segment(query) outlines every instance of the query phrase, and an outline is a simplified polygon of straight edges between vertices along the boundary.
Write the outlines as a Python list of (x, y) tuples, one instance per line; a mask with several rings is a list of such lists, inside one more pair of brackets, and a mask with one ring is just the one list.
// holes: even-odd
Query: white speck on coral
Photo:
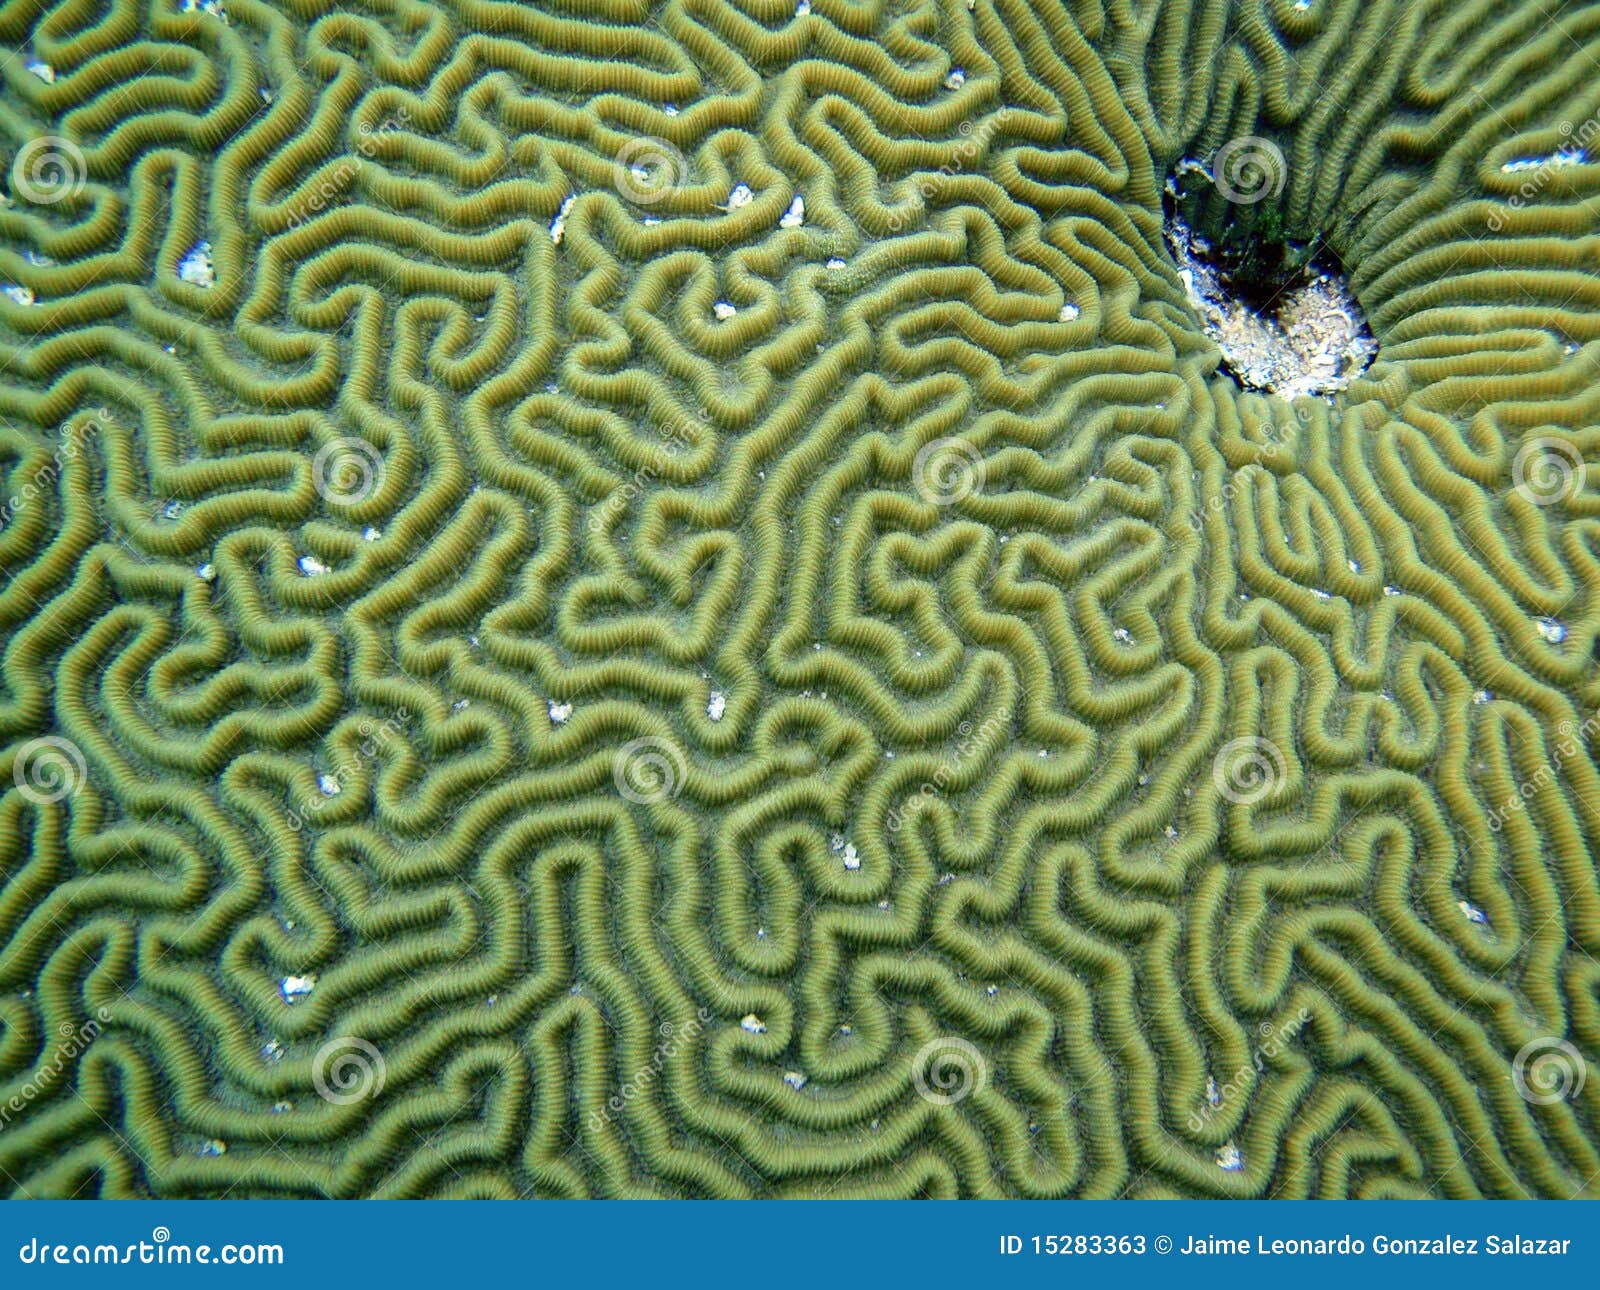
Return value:
[(753, 190), (746, 183), (738, 182), (730, 193), (728, 199), (726, 209), (731, 211), (740, 209), (750, 204), (754, 198)]
[(742, 1029), (751, 1034), (765, 1034), (767, 1030), (766, 1024), (754, 1013), (745, 1016), (740, 1023)]
[(784, 1076), (784, 1082), (795, 1091), (799, 1091), (804, 1088), (807, 1082), (807, 1077), (802, 1073), (795, 1071), (787, 1071)]
[(1402, 594), (1398, 587), (1391, 585), (1386, 585), (1383, 589), (1383, 595), (1391, 597), (1397, 597)]
[(726, 698), (721, 692), (713, 690), (709, 696), (706, 711), (710, 721), (720, 721), (726, 709)]
[(995, 997), (998, 993), (998, 986), (992, 984), (986, 987), (986, 993), (988, 997)]
[(330, 797), (337, 795), (342, 791), (338, 780), (332, 776), (324, 774), (318, 776), (317, 782), (320, 793)]
[(1112, 631), (1112, 637), (1120, 643), (1127, 644), (1132, 642), (1131, 632), (1127, 628), (1119, 626)]
[(1473, 702), (1480, 705), (1489, 703), (1494, 697), (1493, 693), (1485, 689), (1478, 689), (1473, 696)]
[(328, 572), (327, 566), (316, 557), (308, 554), (300, 557), (297, 563), (301, 574), (307, 576), (312, 576)]
[(1070, 302), (1063, 305), (1058, 314), (1058, 321), (1063, 322), (1069, 322), (1077, 319), (1082, 314), (1079, 306)]
[(470, 701), (464, 698), (453, 702), (450, 709), (452, 713), (458, 713), (466, 710), (469, 706)]
[(176, 520), (182, 513), (184, 506), (182, 502), (178, 500), (174, 500), (167, 503), (163, 509), (162, 514), (165, 519), (169, 520)]
[(37, 59), (29, 59), (25, 65), (27, 70), (41, 80), (48, 84), (53, 84), (56, 78), (53, 67), (49, 64)]
[(366, 541), (375, 541), (381, 536), (381, 532), (378, 528), (371, 526), (367, 526), (362, 530), (361, 537)]
[(1347, 568), (1353, 573), (1361, 573), (1361, 564), (1354, 559), (1347, 559)]
[(196, 569), (196, 575), (203, 580), (209, 582), (214, 581), (216, 574), (215, 566), (208, 562), (203, 564)]
[(954, 67), (944, 81), (945, 88), (953, 90), (961, 88), (965, 82), (965, 76), (964, 69), (960, 67)]
[(1458, 902), (1458, 907), (1468, 922), (1479, 925), (1487, 925), (1489, 920), (1485, 912), (1480, 908), (1467, 901), (1463, 900)]
[(560, 703), (552, 699), (547, 701), (548, 716), (551, 723), (558, 726), (563, 724), (571, 717), (573, 710), (572, 702)]
[(1565, 149), (1544, 157), (1528, 157), (1515, 159), (1502, 164), (1500, 170), (1504, 173), (1516, 173), (1533, 170), (1557, 169), (1582, 164), (1587, 160), (1586, 149)]
[(805, 204), (803, 196), (797, 194), (791, 203), (784, 215), (780, 217), (779, 224), (780, 228), (795, 228), (803, 225), (805, 216)]
[(226, 1153), (227, 1149), (226, 1143), (219, 1139), (214, 1139), (200, 1145), (196, 1153), (203, 1157), (218, 1157)]
[(1178, 838), (1179, 834), (1178, 830), (1175, 825), (1169, 823), (1164, 829), (1164, 833), (1168, 840), (1174, 841)]
[(285, 1100), (274, 1103), (271, 1109), (272, 1113), (277, 1114), (282, 1114), (287, 1113), (293, 1110), (293, 1103), (289, 1101)]
[(202, 240), (188, 251), (178, 265), (178, 276), (184, 282), (203, 288), (209, 288), (214, 284), (215, 278), (210, 243)]
[(829, 270), (839, 270), (844, 268), (846, 263), (842, 258), (836, 257), (832, 257), (827, 260), (825, 267)]
[(29, 288), (24, 285), (8, 284), (3, 288), (4, 294), (16, 304), (23, 307), (28, 307), (34, 305), (36, 300), (35, 293)]
[(1547, 642), (1553, 644), (1560, 644), (1567, 638), (1567, 628), (1559, 621), (1549, 617), (1539, 617), (1534, 620), (1541, 637)]
[(1207, 1100), (1211, 1106), (1216, 1107), (1221, 1105), (1222, 1097), (1216, 1081), (1214, 1077), (1207, 1077)]
[(725, 321), (735, 316), (738, 308), (730, 302), (725, 300), (718, 300), (713, 307), (713, 312), (718, 321)]
[(280, 983), (279, 989), (282, 996), (286, 1002), (293, 1003), (296, 999), (304, 997), (311, 993), (315, 986), (317, 979), (316, 974), (309, 974), (304, 976), (286, 976)]
[(275, 1039), (270, 1039), (260, 1050), (261, 1057), (264, 1061), (273, 1062), (281, 1061), (285, 1055), (285, 1050), (280, 1042)]
[(1331, 595), (1328, 591), (1321, 589), (1313, 589), (1312, 593), (1314, 597), (1320, 600), (1326, 601), (1331, 599)]
[(811, 14), (811, 5), (810, 0), (798, 0), (795, 11), (797, 16), (805, 16)]
[(571, 194), (564, 199), (550, 225), (549, 230), (550, 239), (553, 244), (559, 245), (563, 239), (568, 215), (575, 200), (576, 194)]
[(662, 110), (664, 114), (669, 117), (675, 117), (679, 112), (679, 108), (673, 103), (664, 103)]
[(1243, 1170), (1244, 1166), (1241, 1152), (1235, 1144), (1230, 1141), (1216, 1151), (1216, 1163), (1220, 1169), (1230, 1172), (1238, 1172)]

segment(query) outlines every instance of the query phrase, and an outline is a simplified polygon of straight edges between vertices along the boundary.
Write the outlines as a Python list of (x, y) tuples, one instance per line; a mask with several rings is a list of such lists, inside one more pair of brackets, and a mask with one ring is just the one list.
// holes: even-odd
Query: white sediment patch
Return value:
[(1245, 389), (1269, 391), (1287, 399), (1309, 395), (1329, 395), (1346, 387), (1365, 371), (1378, 349), (1343, 278), (1326, 271), (1309, 276), (1302, 286), (1283, 293), (1276, 312), (1267, 318), (1230, 293), (1209, 258), (1210, 244), (1178, 218), (1168, 223), (1167, 238), (1190, 304), (1201, 320), (1206, 334), (1217, 344), (1230, 371)]

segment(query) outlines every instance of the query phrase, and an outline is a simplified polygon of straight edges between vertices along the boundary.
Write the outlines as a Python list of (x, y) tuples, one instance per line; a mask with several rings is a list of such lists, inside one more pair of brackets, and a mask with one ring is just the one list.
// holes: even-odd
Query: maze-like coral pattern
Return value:
[[(1600, 789), (1593, 755), (1600, 501), (1585, 466), (1600, 443), (1600, 5), (1534, 0), (573, 0), (12, 2), (0, 7), (0, 130), (10, 163), (0, 221), (0, 634), (0, 1180), (15, 1195), (1559, 1195), (1600, 1190)], [(1186, 181), (1190, 219), (1214, 235), (1247, 218), (1337, 251), (1381, 347), (1373, 367), (1332, 400), (1242, 394), (1190, 310), (1163, 237), (1163, 191), (1241, 136), (1280, 148), (1285, 167), (1249, 210)]]

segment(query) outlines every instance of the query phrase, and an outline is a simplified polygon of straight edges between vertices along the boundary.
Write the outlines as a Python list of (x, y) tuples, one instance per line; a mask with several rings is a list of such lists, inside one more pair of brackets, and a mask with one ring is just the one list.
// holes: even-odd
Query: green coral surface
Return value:
[[(0, 6), (0, 786), (0, 1189), (19, 1196), (1574, 1196), (1600, 1193), (1600, 779), (1591, 749), (1600, 701), (1600, 281), (1600, 5), (1549, 0), (445, 0), (13, 0)], [(1328, 399), (1242, 392), (1189, 305), (1163, 231), (1172, 205), (1238, 264), (1302, 263), (1313, 246), (1340, 264), (1380, 346), (1370, 370)]]

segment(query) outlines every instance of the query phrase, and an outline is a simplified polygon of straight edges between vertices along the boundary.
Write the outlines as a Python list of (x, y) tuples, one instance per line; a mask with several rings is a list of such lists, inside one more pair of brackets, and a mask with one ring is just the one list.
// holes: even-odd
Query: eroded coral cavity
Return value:
[(1369, 366), (1377, 350), (1358, 304), (1341, 273), (1312, 264), (1291, 275), (1261, 306), (1235, 287), (1210, 242), (1177, 216), (1167, 222), (1166, 236), (1190, 305), (1200, 318), (1205, 331), (1221, 350), (1225, 366), (1245, 389), (1274, 393), (1286, 399), (1308, 395), (1330, 395), (1346, 387)]

